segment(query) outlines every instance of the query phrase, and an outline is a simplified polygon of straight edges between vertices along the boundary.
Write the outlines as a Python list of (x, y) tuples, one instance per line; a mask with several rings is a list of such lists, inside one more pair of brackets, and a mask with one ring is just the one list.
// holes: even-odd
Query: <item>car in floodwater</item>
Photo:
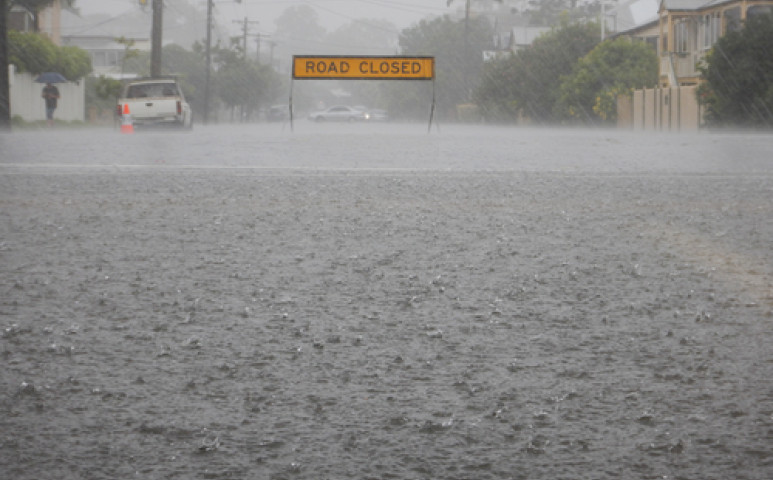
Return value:
[(329, 121), (338, 122), (345, 122), (366, 121), (366, 112), (360, 109), (343, 105), (336, 105), (328, 108), (324, 110), (316, 111), (310, 113), (307, 119), (320, 123)]
[(370, 109), (365, 114), (365, 119), (370, 122), (385, 122), (389, 121), (389, 116), (387, 111), (382, 109)]
[(265, 113), (267, 121), (272, 122), (288, 121), (290, 118), (290, 108), (288, 104), (281, 104), (277, 105), (274, 105), (268, 108)]
[(158, 78), (147, 78), (134, 80), (126, 85), (122, 97), (117, 100), (116, 113), (120, 119), (129, 118), (135, 128), (148, 127), (179, 127), (187, 129), (191, 129), (193, 125), (193, 112), (183, 93), (182, 89), (174, 77), (162, 77)]

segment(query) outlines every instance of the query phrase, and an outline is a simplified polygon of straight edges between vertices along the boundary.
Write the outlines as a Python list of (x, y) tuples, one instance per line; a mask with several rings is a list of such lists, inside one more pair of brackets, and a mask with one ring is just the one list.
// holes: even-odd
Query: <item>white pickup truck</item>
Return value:
[(132, 81), (126, 85), (123, 96), (118, 101), (116, 112), (121, 120), (128, 110), (132, 122), (135, 127), (166, 126), (192, 128), (193, 122), (193, 113), (175, 79), (171, 78), (151, 78)]

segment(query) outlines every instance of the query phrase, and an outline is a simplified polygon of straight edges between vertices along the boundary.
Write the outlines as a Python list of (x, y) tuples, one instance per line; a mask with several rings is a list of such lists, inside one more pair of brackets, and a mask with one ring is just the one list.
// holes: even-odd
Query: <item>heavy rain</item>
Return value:
[[(196, 46), (164, 44), (178, 62), (162, 61), (162, 73), (180, 85), (194, 124), (158, 128), (116, 111), (119, 91), (110, 90), (111, 79), (125, 87), (150, 72), (151, 51), (132, 52), (131, 33), (110, 26), (127, 58), (110, 67), (120, 72), (57, 85), (62, 94), (52, 122), (46, 122), (41, 83), (33, 83), (38, 109), (17, 115), (0, 139), (0, 477), (11, 479), (557, 479), (769, 479), (773, 473), (773, 161), (773, 139), (764, 99), (748, 105), (741, 120), (713, 86), (692, 109), (696, 85), (630, 85), (629, 103), (573, 102), (560, 94), (586, 82), (595, 55), (556, 76), (553, 97), (534, 91), (539, 65), (529, 67), (536, 77), (521, 81), (527, 53), (449, 66), (442, 48), (402, 50), (433, 28), (451, 27), (460, 50), (475, 43), (476, 22), (486, 19), (493, 35), (499, 10), (519, 18), (513, 31), (555, 18), (557, 37), (541, 32), (543, 54), (562, 33), (613, 35), (624, 28), (577, 20), (605, 12), (599, 4), (580, 4), (568, 15), (527, 2), (333, 2), (214, 2), (210, 86), (202, 72), (207, 1), (166, 0), (164, 36), (174, 40), (174, 25), (197, 25)], [(312, 80), (291, 78), (292, 55), (434, 56), (437, 78), (430, 80)], [(319, 33), (355, 24), (363, 5), (394, 10), (392, 50), (344, 49), (330, 37), (315, 45), (281, 36), (282, 14), (311, 7)], [(243, 49), (244, 16), (259, 19), (260, 7), (277, 13), (259, 24), (270, 36)], [(151, 20), (150, 2), (119, 2), (113, 17)], [(95, 29), (108, 15), (78, 0), (80, 19)], [(83, 118), (69, 120), (67, 97), (83, 85)], [(349, 108), (345, 121), (319, 120), (319, 115), (336, 106)], [(246, 55), (260, 58), (245, 81), (237, 67)], [(258, 90), (234, 103), (225, 86), (249, 89)], [(676, 70), (654, 73), (656, 83), (667, 81)], [(713, 66), (699, 77), (709, 86)]]

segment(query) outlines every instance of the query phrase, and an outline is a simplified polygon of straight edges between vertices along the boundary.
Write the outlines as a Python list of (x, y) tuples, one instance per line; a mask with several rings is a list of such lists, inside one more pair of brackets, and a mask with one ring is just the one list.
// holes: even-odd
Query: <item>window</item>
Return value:
[(657, 52), (658, 37), (656, 36), (650, 36), (644, 38), (645, 43), (653, 48), (654, 51)]
[(740, 11), (740, 7), (735, 7), (725, 11), (723, 15), (724, 15), (725, 23), (727, 32), (731, 32), (735, 31), (740, 30), (742, 26), (741, 19)]
[(178, 96), (178, 91), (176, 85), (173, 83), (148, 83), (144, 84), (131, 85), (127, 92), (127, 98), (163, 97), (168, 96)]
[(106, 66), (107, 64), (106, 59), (106, 55), (104, 51), (97, 51), (92, 54), (93, 55), (92, 60), (93, 66), (98, 67)]
[(700, 36), (701, 42), (701, 50), (709, 50), (716, 42), (719, 38), (721, 30), (721, 19), (719, 11), (711, 14), (704, 15), (701, 19), (701, 25), (702, 35)]
[(689, 52), (689, 44), (688, 39), (689, 31), (688, 24), (687, 20), (681, 19), (676, 23), (675, 28), (675, 43), (674, 47), (676, 52), (680, 53)]

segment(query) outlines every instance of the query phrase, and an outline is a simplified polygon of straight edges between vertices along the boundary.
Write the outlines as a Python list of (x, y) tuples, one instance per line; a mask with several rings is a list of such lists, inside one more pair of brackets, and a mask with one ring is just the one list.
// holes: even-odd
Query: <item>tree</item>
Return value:
[(723, 36), (705, 58), (705, 62), (700, 68), (702, 78), (705, 82), (698, 89), (699, 102), (707, 107), (706, 120), (710, 125), (723, 126), (734, 126), (773, 127), (773, 46), (773, 14), (750, 16), (742, 29)]
[[(491, 26), (485, 18), (481, 17), (470, 18), (466, 48), (464, 21), (455, 21), (446, 16), (430, 20), (423, 20), (418, 24), (402, 31), (399, 41), (402, 54), (409, 55), (427, 55), (435, 57), (435, 73), (438, 95), (437, 104), (438, 115), (454, 118), (457, 105), (469, 102), (471, 95), (479, 81), (479, 77), (483, 67), (483, 51), (490, 49), (493, 36)], [(401, 112), (412, 117), (423, 116), (426, 112), (424, 106), (429, 104), (426, 87), (413, 82), (391, 82), (387, 95), (390, 111)]]
[[(203, 114), (205, 106), (204, 95), (206, 80), (206, 60), (203, 47), (190, 51), (177, 44), (171, 44), (164, 47), (162, 53), (162, 70), (177, 77), (179, 83), (193, 111)], [(149, 68), (149, 58), (146, 53), (145, 60), (145, 68)]]
[(100, 75), (99, 77), (89, 76), (85, 78), (85, 103), (87, 112), (95, 111), (97, 115), (106, 118), (112, 117), (116, 107), (116, 101), (122, 91), (123, 85), (121, 81)]
[(123, 54), (121, 58), (121, 75), (124, 75), (127, 60), (137, 57), (139, 53), (138, 49), (133, 48), (136, 42), (132, 39), (129, 39), (123, 36), (122, 36), (115, 39), (116, 43), (120, 44), (124, 46), (124, 50)]
[(241, 113), (241, 121), (253, 117), (257, 110), (267, 102), (272, 101), (278, 94), (279, 81), (276, 72), (269, 66), (260, 64), (254, 60), (245, 57), (239, 37), (237, 37), (232, 39), (230, 48), (216, 48), (215, 53), (216, 74), (215, 79), (217, 97), (233, 112), (238, 108)]
[(658, 59), (655, 50), (645, 43), (624, 38), (603, 42), (578, 61), (572, 73), (564, 77), (560, 87), (560, 98), (557, 105), (556, 117), (586, 123), (613, 122), (616, 118), (616, 100), (618, 95), (629, 94), (635, 89), (656, 86), (658, 77)]
[(288, 8), (275, 20), (275, 30), (271, 40), (276, 41), (276, 57), (281, 58), (290, 58), (293, 54), (302, 53), (324, 53), (323, 41), (326, 34), (325, 28), (319, 25), (319, 16), (316, 10), (307, 4)]
[(550, 123), (560, 121), (561, 117), (556, 115), (555, 108), (560, 97), (561, 76), (570, 74), (577, 60), (587, 54), (599, 41), (600, 26), (596, 23), (570, 24), (566, 18), (560, 27), (536, 39), (530, 47), (504, 58), (491, 61), (485, 66), (482, 83), (475, 93), (475, 98), (486, 120), (507, 121), (515, 121), (520, 114), (538, 123)]
[[(12, 63), (11, 58), (10, 39), (7, 30), (7, 14), (11, 7), (15, 5), (21, 6), (27, 8), (33, 15), (35, 28), (38, 29), (38, 14), (41, 9), (53, 3), (53, 0), (0, 0), (0, 72), (7, 72), (9, 63)], [(0, 82), (0, 129), (10, 129), (10, 92), (8, 78), (4, 73)], [(64, 0), (67, 6), (72, 7), (76, 0)], [(72, 57), (72, 52), (65, 52), (65, 56)], [(76, 59), (72, 59), (76, 63), (81, 63)], [(91, 67), (89, 61), (89, 72)], [(25, 56), (22, 51), (21, 56)], [(77, 71), (72, 73), (77, 75)], [(18, 54), (16, 58), (20, 58)]]
[(55, 71), (60, 73), (70, 81), (74, 81), (84, 77), (92, 71), (91, 60), (87, 52), (77, 47), (70, 46), (58, 47), (46, 37), (40, 34), (32, 32), (26, 33), (11, 31), (8, 35), (9, 63), (15, 65), (19, 71), (36, 74), (49, 71)]

